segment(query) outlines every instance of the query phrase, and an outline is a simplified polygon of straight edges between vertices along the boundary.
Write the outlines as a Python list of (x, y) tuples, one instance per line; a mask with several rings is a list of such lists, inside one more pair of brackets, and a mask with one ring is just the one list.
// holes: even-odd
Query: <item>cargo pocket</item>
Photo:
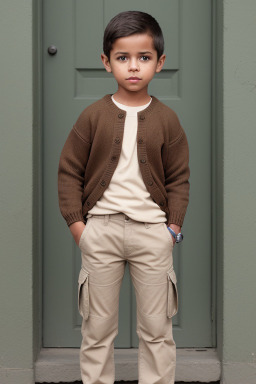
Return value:
[(86, 320), (88, 319), (89, 315), (89, 286), (88, 284), (89, 274), (86, 270), (82, 268), (80, 271), (78, 281), (78, 309), (81, 316)]
[(168, 271), (167, 274), (168, 282), (167, 301), (167, 318), (171, 318), (177, 313), (178, 309), (178, 299), (177, 282), (176, 275), (174, 270), (172, 266)]

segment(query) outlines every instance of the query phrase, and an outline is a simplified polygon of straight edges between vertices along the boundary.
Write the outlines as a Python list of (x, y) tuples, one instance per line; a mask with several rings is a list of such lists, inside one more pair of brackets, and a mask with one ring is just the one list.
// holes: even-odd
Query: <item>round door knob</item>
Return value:
[(48, 47), (48, 53), (53, 56), (54, 55), (57, 53), (57, 47), (53, 45), (52, 45)]

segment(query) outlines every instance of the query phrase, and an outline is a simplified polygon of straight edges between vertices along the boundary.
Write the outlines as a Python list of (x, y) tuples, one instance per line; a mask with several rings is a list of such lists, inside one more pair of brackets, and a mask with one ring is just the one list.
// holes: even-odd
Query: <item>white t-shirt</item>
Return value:
[(121, 152), (118, 164), (108, 187), (105, 191), (102, 196), (88, 213), (96, 215), (123, 213), (132, 219), (138, 221), (156, 223), (166, 221), (166, 215), (153, 200), (147, 190), (143, 180), (139, 166), (137, 154), (137, 125), (138, 127), (137, 113), (148, 107), (151, 101), (145, 105), (136, 107), (127, 106), (116, 102), (112, 96), (113, 102), (121, 109), (126, 111), (126, 115), (123, 140)]

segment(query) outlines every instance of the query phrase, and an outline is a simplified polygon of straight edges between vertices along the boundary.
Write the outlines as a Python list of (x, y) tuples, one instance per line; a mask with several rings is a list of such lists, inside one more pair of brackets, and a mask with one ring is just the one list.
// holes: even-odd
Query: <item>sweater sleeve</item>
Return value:
[(60, 211), (68, 226), (75, 222), (80, 221), (85, 222), (82, 212), (82, 199), (84, 187), (84, 174), (90, 151), (91, 144), (81, 134), (75, 124), (65, 143), (60, 156), (58, 172), (58, 194)]
[(189, 151), (187, 138), (185, 133), (179, 122), (178, 118), (175, 115), (175, 120), (171, 135), (171, 139), (168, 146), (168, 154), (165, 172), (165, 187), (167, 192), (168, 198), (169, 217), (168, 224), (176, 224), (182, 226), (186, 212), (189, 200), (189, 178), (190, 174), (189, 163)]

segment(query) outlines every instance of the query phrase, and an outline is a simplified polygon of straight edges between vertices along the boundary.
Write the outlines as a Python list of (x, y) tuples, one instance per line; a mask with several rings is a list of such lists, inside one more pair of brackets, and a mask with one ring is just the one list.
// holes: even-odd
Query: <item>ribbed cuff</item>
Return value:
[(63, 216), (68, 226), (75, 222), (81, 221), (85, 223), (85, 220), (82, 214), (82, 212), (80, 209), (79, 211), (70, 213), (68, 214), (63, 214)]
[(168, 221), (168, 226), (173, 223), (174, 224), (179, 225), (181, 227), (183, 224), (184, 219), (186, 211), (183, 212), (170, 210)]

